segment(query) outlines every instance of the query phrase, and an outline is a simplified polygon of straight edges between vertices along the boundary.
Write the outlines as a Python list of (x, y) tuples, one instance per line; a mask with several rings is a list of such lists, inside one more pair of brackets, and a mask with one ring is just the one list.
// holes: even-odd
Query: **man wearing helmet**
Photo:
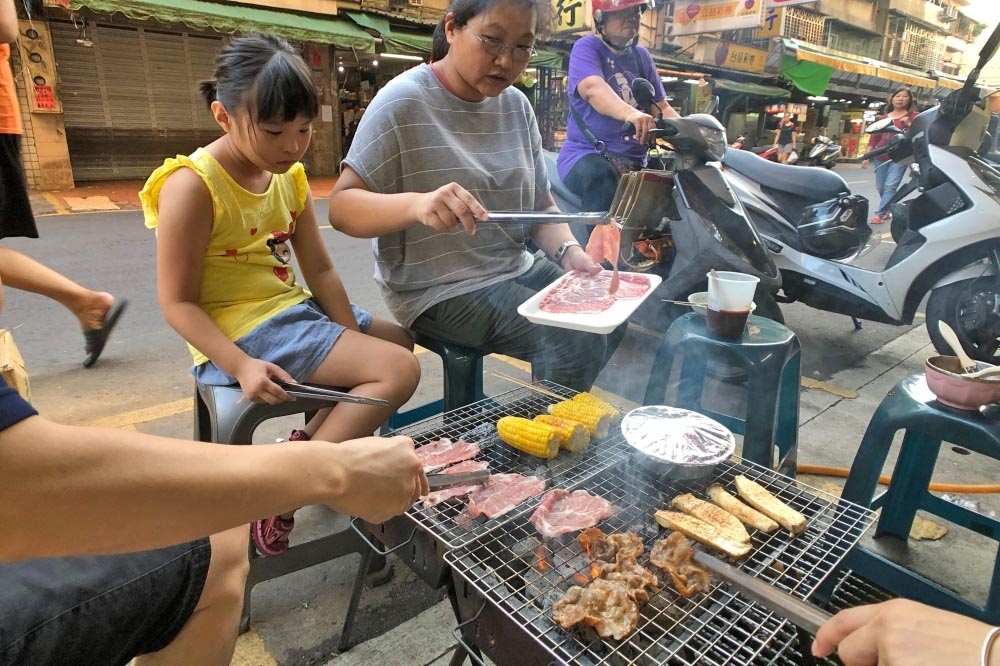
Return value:
[[(646, 165), (648, 133), (654, 126), (655, 118), (650, 112), (670, 117), (678, 115), (665, 99), (665, 93), (649, 51), (637, 44), (641, 12), (653, 6), (653, 0), (593, 0), (592, 5), (596, 35), (589, 35), (577, 41), (571, 51), (567, 87), (570, 104), (566, 140), (559, 153), (557, 165), (559, 174), (569, 189), (581, 195), (584, 211), (609, 210), (616, 188), (620, 171), (639, 169)], [(631, 81), (640, 76), (653, 84), (655, 108), (639, 109), (632, 93)], [(626, 120), (635, 127), (635, 135), (622, 137), (621, 127)]]

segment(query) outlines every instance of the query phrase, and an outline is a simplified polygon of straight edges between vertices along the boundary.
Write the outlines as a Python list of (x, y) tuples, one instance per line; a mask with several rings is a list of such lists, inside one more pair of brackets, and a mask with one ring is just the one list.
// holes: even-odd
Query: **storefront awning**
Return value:
[(919, 87), (933, 89), (937, 86), (937, 80), (924, 76), (917, 73), (909, 72), (887, 65), (879, 65), (877, 75), (880, 77), (908, 87)]
[(825, 52), (817, 48), (805, 45), (794, 40), (785, 39), (786, 52), (792, 51), (797, 61), (806, 61), (829, 67), (835, 70), (852, 73), (870, 75), (878, 75), (876, 66), (865, 61), (851, 58), (836, 54)]
[(152, 19), (167, 23), (181, 23), (192, 28), (227, 33), (262, 31), (271, 32), (291, 40), (333, 45), (338, 48), (374, 53), (375, 39), (351, 21), (315, 17), (204, 0), (70, 0), (72, 10), (86, 8), (95, 12), (109, 14), (120, 12), (130, 18), (143, 20)]
[(389, 34), (391, 31), (388, 19), (384, 17), (363, 12), (344, 12), (344, 15), (362, 27), (370, 29), (378, 33), (382, 36)]
[(734, 81), (727, 79), (715, 78), (713, 81), (714, 86), (721, 89), (739, 93), (768, 98), (785, 99), (791, 97), (791, 91), (786, 89), (774, 86), (769, 86), (755, 83)]
[[(432, 49), (432, 36), (424, 34), (407, 32), (397, 30), (387, 34), (382, 35), (383, 44), (386, 52), (425, 57), (429, 57)], [(558, 69), (562, 69), (563, 56), (559, 53), (539, 49), (537, 54), (529, 62), (528, 67), (544, 67)]]

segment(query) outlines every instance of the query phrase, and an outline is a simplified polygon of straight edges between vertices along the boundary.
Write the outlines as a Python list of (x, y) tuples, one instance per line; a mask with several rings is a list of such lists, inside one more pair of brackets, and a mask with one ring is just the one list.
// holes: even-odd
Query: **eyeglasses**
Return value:
[(501, 57), (506, 53), (511, 52), (513, 61), (525, 62), (537, 54), (537, 49), (533, 46), (518, 46), (512, 47), (507, 45), (500, 40), (493, 38), (480, 36), (470, 29), (466, 28), (470, 34), (474, 36), (482, 45), (483, 49), (489, 54), (494, 56)]

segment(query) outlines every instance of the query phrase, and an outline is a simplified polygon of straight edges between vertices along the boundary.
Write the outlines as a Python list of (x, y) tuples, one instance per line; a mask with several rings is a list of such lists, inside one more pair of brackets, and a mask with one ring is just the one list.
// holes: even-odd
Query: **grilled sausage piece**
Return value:
[(707, 493), (714, 503), (734, 516), (747, 526), (769, 533), (778, 529), (780, 525), (768, 516), (749, 506), (739, 499), (728, 492), (719, 484), (712, 484), (707, 488)]
[(717, 527), (698, 518), (679, 512), (665, 510), (655, 511), (654, 518), (661, 526), (681, 533), (708, 546), (735, 558), (741, 557), (750, 552), (751, 546), (749, 542), (739, 542), (728, 537)]
[(671, 504), (674, 508), (718, 527), (726, 537), (738, 542), (750, 542), (750, 535), (737, 517), (723, 508), (698, 498), (689, 492), (673, 498)]
[(759, 484), (742, 475), (734, 477), (738, 493), (745, 501), (758, 510), (772, 518), (794, 536), (805, 530), (808, 521), (803, 515), (780, 500)]

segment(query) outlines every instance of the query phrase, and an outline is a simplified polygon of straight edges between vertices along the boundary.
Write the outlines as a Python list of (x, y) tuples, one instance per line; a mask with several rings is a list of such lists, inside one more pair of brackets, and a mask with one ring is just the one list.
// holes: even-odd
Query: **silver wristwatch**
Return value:
[(580, 243), (575, 240), (567, 240), (560, 245), (553, 255), (554, 262), (561, 267), (562, 259), (569, 248), (574, 246), (579, 247)]

